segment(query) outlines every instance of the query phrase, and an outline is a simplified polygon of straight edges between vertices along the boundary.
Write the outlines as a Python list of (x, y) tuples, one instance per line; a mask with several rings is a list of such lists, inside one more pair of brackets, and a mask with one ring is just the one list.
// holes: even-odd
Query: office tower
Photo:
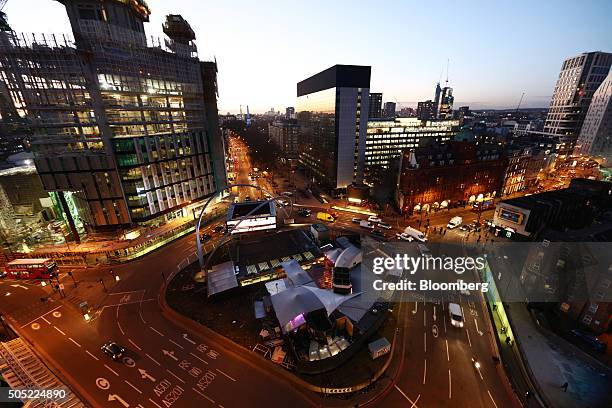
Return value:
[(459, 120), (462, 125), (466, 117), (471, 117), (471, 112), (469, 106), (460, 106), (457, 111), (453, 112), (453, 116), (454, 118)]
[(365, 153), (365, 169), (375, 166), (387, 167), (392, 160), (399, 157), (404, 149), (413, 149), (418, 147), (423, 139), (432, 140), (436, 143), (446, 143), (459, 132), (459, 120), (424, 121), (414, 118), (397, 118), (389, 120), (368, 120)]
[(393, 118), (395, 117), (396, 107), (396, 103), (394, 102), (385, 102), (384, 107), (384, 117), (387, 118)]
[(142, 0), (125, 1), (59, 0), (65, 5), (76, 43), (63, 35), (29, 36), (13, 33), (0, 33), (0, 59), (3, 83), (18, 99), (18, 113), (30, 120), (36, 167), (45, 188), (67, 217), (72, 233), (76, 237), (75, 225), (80, 223), (91, 229), (114, 229), (132, 224), (157, 225), (171, 218), (188, 213), (190, 208), (226, 183), (223, 162), (223, 145), (218, 132), (216, 98), (216, 63), (198, 61), (194, 31), (180, 15), (168, 15), (163, 28), (168, 38), (147, 43), (144, 27), (151, 11)]
[(453, 106), (454, 98), (452, 92), (452, 88), (445, 86), (442, 91), (440, 98), (440, 102), (437, 108), (437, 118), (443, 120), (452, 118)]
[(418, 119), (425, 121), (436, 119), (437, 113), (437, 107), (435, 101), (427, 100), (428, 101), (418, 102), (417, 106), (417, 110), (416, 114)]
[(295, 108), (293, 107), (288, 107), (286, 108), (285, 119), (295, 119)]
[(606, 78), (600, 85), (593, 95), (586, 115), (581, 130), (576, 146), (579, 153), (603, 157), (607, 161), (606, 165), (609, 165), (612, 157), (612, 72), (610, 72)]
[(554, 90), (544, 128), (544, 132), (551, 136), (559, 136), (560, 141), (559, 156), (566, 156), (572, 153), (579, 134), (593, 94), (608, 74), (612, 61), (612, 54), (603, 52), (588, 52), (569, 58), (564, 61)]
[(297, 84), (297, 117), (300, 128), (300, 162), (307, 170), (308, 175), (323, 186), (333, 190), (346, 188), (349, 184), (362, 182), (364, 153), (366, 136), (369, 93), (371, 66), (335, 65)]
[(437, 118), (438, 116), (440, 101), (442, 90), (439, 81), (436, 85), (434, 101), (433, 101), (435, 105), (434, 109), (434, 113), (432, 118)]
[(382, 93), (369, 93), (369, 111), (368, 118), (382, 118)]

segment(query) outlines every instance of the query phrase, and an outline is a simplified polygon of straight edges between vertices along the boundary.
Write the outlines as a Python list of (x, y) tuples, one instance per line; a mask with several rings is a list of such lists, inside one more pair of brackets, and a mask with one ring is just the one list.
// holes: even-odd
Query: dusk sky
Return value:
[[(454, 88), (455, 106), (468, 105), (474, 109), (516, 107), (522, 92), (526, 93), (522, 107), (547, 107), (563, 59), (587, 51), (612, 51), (612, 0), (590, 1), (561, 0), (551, 1), (474, 1), (470, 0), (454, 1), (312, 1), (302, 2), (238, 0), (211, 1), (203, 0), (148, 0), (153, 15), (146, 27), (148, 35), (162, 35), (161, 24), (166, 14), (182, 14), (194, 29), (201, 60), (216, 57), (219, 69), (219, 110), (237, 112), (240, 106), (249, 106), (252, 112), (264, 112), (273, 107), (278, 110), (295, 104), (297, 82), (335, 64), (372, 65), (371, 91), (383, 93), (383, 100), (413, 106), (420, 100), (432, 99), (435, 85), (439, 79), (445, 80), (447, 60), (450, 59), (449, 84)], [(54, 33), (70, 32), (64, 6), (53, 0), (9, 0), (4, 10), (14, 31)]]

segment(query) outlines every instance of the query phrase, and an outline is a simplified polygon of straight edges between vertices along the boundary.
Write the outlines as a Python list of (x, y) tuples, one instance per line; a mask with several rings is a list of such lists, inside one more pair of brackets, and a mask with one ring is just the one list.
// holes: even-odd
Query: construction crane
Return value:
[(525, 93), (526, 92), (522, 92), (522, 94), (518, 104), (516, 108), (515, 112), (518, 112), (524, 97)]
[(0, 0), (0, 31), (12, 31), (12, 30), (8, 23), (6, 14), (2, 11), (6, 4), (8, 0)]

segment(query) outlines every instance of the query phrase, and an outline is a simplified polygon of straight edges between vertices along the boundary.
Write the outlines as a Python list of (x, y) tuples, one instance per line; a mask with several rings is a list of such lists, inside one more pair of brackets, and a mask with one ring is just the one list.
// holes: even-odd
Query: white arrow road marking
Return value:
[(196, 342), (188, 338), (188, 334), (186, 333), (185, 332), (182, 336), (184, 340), (185, 340), (190, 343), (194, 345), (196, 344)]
[(474, 322), (476, 327), (476, 330), (481, 337), (483, 334), (484, 333), (480, 331), (478, 327), (478, 324), (476, 318), (474, 318)]
[(28, 287), (18, 284), (12, 284), (9, 286), (16, 288), (21, 288), (26, 290), (30, 289)]
[(108, 399), (109, 402), (113, 401), (117, 401), (121, 404), (126, 408), (129, 408), (130, 405), (118, 395), (116, 394), (109, 394)]
[(147, 373), (147, 371), (143, 369), (138, 369), (138, 370), (140, 374), (142, 379), (147, 379), (151, 381), (152, 382), (156, 382), (156, 379)]
[(167, 356), (171, 358), (176, 361), (178, 361), (178, 358), (174, 355), (174, 351), (168, 351), (164, 349), (163, 351), (162, 349), (162, 353)]

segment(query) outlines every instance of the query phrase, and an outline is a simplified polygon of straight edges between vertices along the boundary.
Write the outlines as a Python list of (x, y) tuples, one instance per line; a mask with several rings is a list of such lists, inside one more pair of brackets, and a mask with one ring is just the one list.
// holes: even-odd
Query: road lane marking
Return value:
[(162, 337), (164, 337), (164, 334), (163, 334), (151, 326), (149, 326), (151, 330), (152, 330)]
[(466, 328), (466, 330), (468, 341), (471, 348), (472, 346), (471, 341), (469, 333), (469, 329)]
[(489, 396), (494, 405), (495, 408), (497, 408), (498, 407), (493, 398), (489, 390), (487, 390)]
[(426, 313), (425, 306), (423, 312), (424, 317), (423, 324), (424, 322), (424, 327), (426, 327)]
[(94, 355), (87, 350), (86, 349), (86, 353), (96, 360), (98, 361), (99, 359)]
[(185, 340), (193, 345), (197, 344), (196, 343), (196, 342), (188, 338), (188, 334), (186, 333), (185, 332), (182, 336), (184, 340)]
[(193, 392), (194, 391), (211, 402), (213, 404), (215, 404), (215, 401), (206, 395), (202, 393), (195, 388), (192, 388)]
[(416, 403), (420, 397), (420, 393), (418, 396), (416, 400), (417, 401), (413, 401), (396, 385), (393, 386), (400, 392), (400, 394), (412, 404), (411, 407), (412, 408), (416, 407)]
[(79, 347), (80, 349), (81, 345), (80, 344), (70, 337), (69, 336), (69, 340)]
[(223, 375), (233, 381), (236, 382), (236, 379), (235, 379), (226, 373), (221, 370), (217, 368), (216, 370)]
[(445, 339), (446, 345), (446, 351), (447, 357), (447, 361), (450, 361), (449, 352), (448, 341), (449, 340)]
[(44, 317), (42, 317), (40, 318), (48, 324), (51, 325), (51, 322)]
[(119, 376), (119, 374), (107, 365), (105, 363), (104, 366), (105, 367), (110, 371), (117, 376)]
[(427, 352), (426, 343), (426, 332), (424, 332), (424, 350), (425, 354)]
[(161, 366), (161, 364), (147, 353), (145, 353), (146, 356), (159, 366)]
[[(37, 320), (58, 309), (62, 307), (64, 305), (60, 305), (49, 311), (33, 319), (27, 323), (21, 326), (21, 328), (25, 328), (25, 327), (30, 325), (36, 321)], [(48, 321), (47, 322), (50, 324)]]
[(63, 335), (66, 336), (66, 334), (61, 330), (57, 327), (55, 326), (53, 326), (55, 329), (56, 330)]
[(128, 337), (128, 342), (129, 342), (136, 348), (140, 351), (142, 351), (141, 347), (140, 347), (130, 339)]
[(183, 349), (185, 348), (171, 339), (169, 339), (169, 341), (181, 349)]
[(144, 324), (146, 324), (146, 322), (143, 317), (140, 309), (139, 311), (139, 316), (141, 320), (143, 323)]
[(193, 353), (191, 351), (189, 354), (199, 360), (203, 363), (208, 365), (209, 363), (205, 360), (204, 360)]
[(186, 382), (171, 371), (168, 369), (165, 370), (177, 379), (184, 384), (186, 383)]
[(125, 333), (119, 321), (119, 315), (118, 317), (119, 311), (120, 306), (117, 306), (116, 313), (116, 318), (117, 324), (123, 336)]
[(449, 387), (449, 399), (451, 399), (452, 391), (451, 373), (451, 372), (450, 368), (448, 371)]
[(422, 384), (424, 385), (426, 382), (427, 365), (427, 361), (428, 360), (424, 359), (424, 365), (423, 380)]
[(149, 401), (155, 405), (156, 407), (161, 408), (163, 408), (153, 400), (150, 398), (149, 397)]
[(140, 394), (142, 394), (142, 391), (141, 391), (136, 387), (129, 382), (130, 381), (125, 380), (123, 381), (129, 385), (129, 386), (135, 390)]

